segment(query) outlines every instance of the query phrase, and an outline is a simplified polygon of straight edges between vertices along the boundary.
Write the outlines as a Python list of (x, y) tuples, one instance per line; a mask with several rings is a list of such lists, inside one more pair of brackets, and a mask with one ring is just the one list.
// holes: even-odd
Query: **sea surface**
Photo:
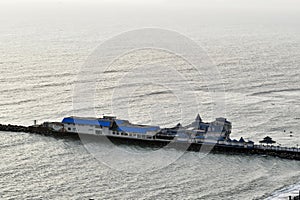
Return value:
[[(199, 112), (204, 121), (211, 121), (218, 117), (225, 117), (233, 123), (232, 138), (238, 139), (241, 137), (258, 142), (267, 135), (273, 138), (281, 146), (297, 147), (300, 142), (300, 46), (299, 13), (295, 6), (293, 12), (273, 10), (266, 12), (223, 12), (216, 15), (212, 13), (196, 12), (196, 8), (188, 8), (191, 12), (181, 10), (180, 6), (175, 9), (165, 8), (156, 9), (155, 15), (139, 3), (136, 10), (129, 6), (113, 6), (108, 3), (104, 5), (62, 2), (43, 4), (36, 2), (33, 7), (29, 5), (19, 6), (9, 3), (1, 8), (0, 51), (0, 123), (9, 124), (31, 125), (35, 119), (40, 123), (47, 121), (61, 121), (63, 117), (83, 113), (85, 109), (74, 106), (73, 101), (77, 85), (81, 81), (83, 67), (91, 54), (103, 42), (119, 34), (132, 30), (147, 27), (172, 30), (188, 37), (199, 45), (214, 67), (201, 66), (200, 74), (209, 74), (214, 70), (219, 72), (214, 76), (201, 78), (183, 59), (171, 53), (153, 49), (143, 49), (122, 55), (104, 72), (97, 74), (101, 83), (96, 80), (93, 109), (95, 117), (105, 114), (126, 118), (135, 123), (158, 125), (165, 127), (175, 126), (179, 122), (185, 124), (191, 123)], [(0, 199), (200, 199), (287, 199), (290, 194), (296, 195), (300, 189), (300, 162), (296, 161), (262, 156), (207, 154), (163, 149), (152, 156), (153, 164), (142, 160), (144, 154), (151, 154), (153, 149), (125, 146), (117, 147), (122, 151), (134, 152), (138, 161), (140, 157), (139, 169), (132, 169), (130, 163), (123, 157), (115, 163), (110, 163), (114, 158), (104, 161), (95, 158), (80, 141), (46, 137), (24, 133), (0, 132)], [(195, 95), (198, 104), (178, 98), (180, 91)], [(147, 66), (152, 68), (135, 74), (126, 78), (127, 73), (142, 66)], [(166, 84), (170, 80), (179, 90), (171, 90)], [(170, 68), (174, 69), (183, 79), (176, 82), (174, 73)], [(146, 76), (151, 76), (156, 84), (148, 84)], [(161, 158), (178, 158), (166, 164)], [(156, 161), (161, 166), (158, 170), (151, 167)], [(108, 151), (105, 146), (98, 146), (97, 151)], [(117, 82), (125, 77), (126, 83)], [(119, 98), (111, 100), (113, 93)], [(221, 108), (214, 108), (221, 101)], [(186, 82), (192, 87), (184, 87)], [(111, 48), (121, 48), (116, 45)], [(150, 4), (150, 8), (157, 6)]]

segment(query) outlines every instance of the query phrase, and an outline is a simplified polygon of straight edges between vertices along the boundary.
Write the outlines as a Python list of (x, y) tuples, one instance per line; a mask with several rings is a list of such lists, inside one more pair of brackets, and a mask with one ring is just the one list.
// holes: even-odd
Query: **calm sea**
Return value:
[[(271, 10), (254, 14), (250, 11), (204, 12), (205, 9), (183, 8), (179, 6), (160, 8), (155, 9), (156, 5), (149, 5), (149, 9), (137, 3), (137, 9), (128, 5), (118, 6), (105, 3), (99, 5), (94, 2), (89, 4), (64, 2), (43, 4), (37, 3), (20, 5), (8, 3), (1, 7), (0, 52), (0, 123), (30, 125), (36, 120), (41, 123), (45, 121), (60, 121), (63, 117), (72, 115), (74, 110), (72, 100), (80, 71), (88, 57), (102, 42), (124, 31), (146, 27), (164, 28), (180, 32), (198, 43), (205, 51), (220, 73), (216, 83), (221, 83), (225, 88), (224, 116), (233, 123), (233, 131), (231, 137), (238, 139), (243, 136), (256, 142), (269, 135), (282, 146), (295, 146), (300, 144), (299, 132), (300, 128), (300, 44), (299, 13), (295, 7), (294, 12)], [(106, 165), (94, 158), (79, 141), (57, 139), (22, 133), (0, 132), (0, 199), (200, 199), (286, 199), (289, 194), (296, 193), (300, 188), (300, 163), (295, 161), (259, 156), (226, 155), (212, 154), (202, 157), (196, 152), (187, 152), (174, 162), (158, 170), (129, 173)], [(105, 81), (105, 85), (98, 84), (95, 99), (95, 110), (97, 115), (118, 113), (119, 118), (126, 109), (132, 122), (151, 124), (161, 121), (163, 126), (174, 126), (181, 120), (176, 101), (169, 90), (158, 82), (156, 86), (144, 86), (135, 90), (133, 95), (123, 96), (125, 103), (130, 97), (128, 106), (121, 106), (113, 113), (109, 110), (110, 102), (106, 101), (114, 90), (115, 81), (124, 75), (124, 68), (137, 65), (159, 63), (164, 66), (170, 63), (176, 64), (180, 72), (185, 75), (190, 71), (181, 62), (161, 52), (141, 50), (125, 56), (116, 61), (113, 69), (104, 74), (99, 74)], [(212, 111), (215, 100), (211, 98), (208, 84), (190, 76), (188, 80), (199, 86), (194, 92), (200, 105), (198, 110), (205, 121), (212, 121), (216, 117)], [(174, 150), (162, 150), (156, 160), (178, 153)], [(193, 121), (197, 114), (196, 110), (191, 109), (184, 121)], [(124, 84), (121, 91), (131, 91), (131, 85)], [(140, 149), (145, 154), (152, 149)], [(133, 147), (119, 147), (125, 151)], [(121, 162), (125, 167), (129, 163)], [(156, 108), (151, 107), (156, 101)], [(182, 82), (178, 81), (179, 89)]]

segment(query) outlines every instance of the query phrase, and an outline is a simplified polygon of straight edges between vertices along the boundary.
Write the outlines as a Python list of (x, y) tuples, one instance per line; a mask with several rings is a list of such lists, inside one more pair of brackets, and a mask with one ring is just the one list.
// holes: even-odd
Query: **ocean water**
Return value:
[[(138, 4), (136, 9), (126, 5), (124, 7), (108, 4), (56, 2), (44, 5), (37, 3), (20, 7), (8, 3), (1, 7), (0, 54), (0, 123), (30, 125), (36, 120), (41, 123), (45, 121), (59, 121), (64, 117), (85, 111), (74, 107), (72, 102), (76, 84), (80, 84), (82, 68), (89, 56), (103, 42), (122, 32), (139, 28), (152, 27), (172, 30), (184, 34), (199, 44), (219, 72), (216, 79), (199, 78), (185, 61), (170, 53), (151, 49), (145, 49), (123, 55), (115, 61), (107, 72), (98, 74), (104, 82), (97, 82), (94, 97), (95, 115), (114, 114), (121, 118), (128, 117), (132, 122), (166, 126), (173, 126), (180, 122), (184, 124), (191, 122), (199, 111), (204, 121), (211, 121), (220, 114), (233, 123), (233, 131), (230, 137), (238, 139), (242, 137), (257, 142), (268, 134), (282, 146), (294, 146), (300, 144), (300, 89), (299, 85), (300, 69), (300, 44), (299, 13), (296, 6), (283, 7), (283, 16), (276, 10), (254, 13), (248, 11), (244, 13), (225, 11), (216, 16), (209, 12), (199, 12), (191, 7), (189, 12), (180, 9), (159, 8), (156, 15)], [(161, 150), (159, 154), (153, 154), (158, 163), (164, 158), (180, 156), (176, 160), (159, 169), (146, 171), (122, 170), (131, 164), (121, 159), (118, 166), (97, 160), (80, 141), (57, 139), (22, 133), (0, 132), (0, 199), (204, 199), (284, 199), (300, 190), (300, 163), (296, 161), (260, 156), (210, 154), (205, 156), (196, 152), (178, 152), (174, 150)], [(121, 84), (117, 82), (130, 70), (141, 65), (161, 66), (144, 74), (159, 78), (156, 85), (144, 84), (131, 90), (134, 84)], [(177, 94), (159, 81), (173, 81), (174, 74), (167, 67), (171, 67), (187, 78), (187, 82), (193, 86), (189, 91), (185, 91), (183, 80), (176, 82), (181, 91), (193, 93), (199, 102), (197, 110), (193, 108), (193, 102), (178, 102)], [(224, 104), (221, 112), (214, 112), (215, 103), (220, 99), (213, 99), (213, 92), (222, 92), (223, 86), (225, 90), (219, 97), (224, 97)], [(142, 158), (144, 153), (151, 153), (152, 149), (141, 149), (133, 147), (121, 146), (120, 150), (133, 152)], [(115, 91), (119, 87), (124, 93), (119, 94), (116, 107), (111, 110), (111, 96)], [(126, 79), (143, 81), (144, 76), (133, 77)], [(210, 73), (210, 69), (204, 67), (202, 73)], [(150, 168), (145, 165), (140, 161), (141, 168)], [(103, 146), (98, 146), (99, 150), (108, 150)], [(16, 15), (9, 12), (16, 9)], [(213, 91), (207, 88), (219, 88)], [(125, 91), (134, 91), (127, 95)], [(151, 8), (157, 7), (151, 4)]]

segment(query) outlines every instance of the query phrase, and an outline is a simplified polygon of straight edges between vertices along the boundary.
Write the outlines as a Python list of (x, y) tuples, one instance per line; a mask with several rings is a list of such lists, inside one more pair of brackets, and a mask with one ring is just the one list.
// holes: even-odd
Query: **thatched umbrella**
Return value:
[(272, 140), (272, 138), (268, 136), (266, 137), (261, 141), (259, 141), (259, 143), (263, 143), (270, 144), (276, 143), (276, 141)]

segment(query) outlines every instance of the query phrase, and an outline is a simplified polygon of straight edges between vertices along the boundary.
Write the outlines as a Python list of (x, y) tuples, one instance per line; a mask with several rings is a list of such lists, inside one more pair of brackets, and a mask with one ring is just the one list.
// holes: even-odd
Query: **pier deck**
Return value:
[[(205, 143), (190, 143), (187, 150), (192, 151), (200, 151), (205, 152), (205, 150), (212, 150), (213, 153), (234, 154), (244, 154), (265, 155), (288, 159), (296, 160), (300, 160), (300, 148), (295, 148), (274, 146), (262, 145), (255, 145), (251, 148), (249, 147), (226, 145), (221, 144)], [(0, 131), (17, 132), (22, 132), (47, 136), (63, 138), (71, 138), (80, 139), (79, 135), (75, 133), (61, 132), (57, 132), (53, 131), (48, 128), (40, 126), (26, 126), (10, 125), (4, 125), (0, 124)], [(162, 147), (167, 145), (172, 141), (162, 140), (148, 140), (133, 138), (127, 138), (107, 136), (95, 136), (90, 137), (108, 137), (111, 141), (115, 143), (122, 144), (144, 145), (156, 147)], [(187, 144), (176, 143), (175, 141), (175, 145), (172, 145), (172, 147), (179, 147)]]

